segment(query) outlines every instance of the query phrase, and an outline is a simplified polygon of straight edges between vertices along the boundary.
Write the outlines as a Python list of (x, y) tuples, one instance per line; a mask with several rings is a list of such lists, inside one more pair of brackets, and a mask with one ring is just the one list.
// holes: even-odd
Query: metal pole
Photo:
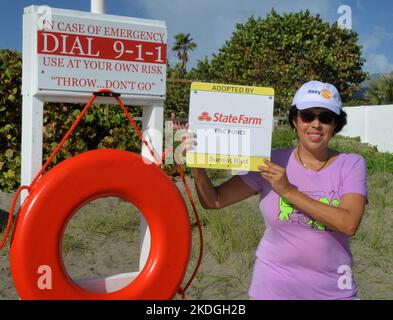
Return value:
[(92, 13), (105, 14), (105, 0), (91, 0), (91, 11)]

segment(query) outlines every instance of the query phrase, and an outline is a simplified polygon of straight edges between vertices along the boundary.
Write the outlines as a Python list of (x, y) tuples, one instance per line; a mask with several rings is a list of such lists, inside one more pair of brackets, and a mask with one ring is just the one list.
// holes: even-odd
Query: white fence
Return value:
[(349, 107), (345, 107), (344, 110), (347, 114), (347, 124), (340, 133), (340, 135), (350, 137), (360, 137), (361, 142), (376, 146), (380, 152), (393, 152), (393, 105), (381, 105), (379, 106), (369, 106)]

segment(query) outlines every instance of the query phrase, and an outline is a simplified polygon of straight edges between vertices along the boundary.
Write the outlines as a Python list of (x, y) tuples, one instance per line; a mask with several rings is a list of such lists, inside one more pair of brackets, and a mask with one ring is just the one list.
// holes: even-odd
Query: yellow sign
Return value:
[(222, 84), (207, 83), (197, 82), (193, 82), (191, 86), (191, 90), (203, 91), (218, 92), (227, 93), (250, 94), (274, 96), (274, 89), (272, 88), (259, 87), (247, 86), (234, 85)]
[(189, 118), (189, 131), (197, 134), (197, 144), (194, 149), (187, 152), (186, 162), (189, 167), (194, 167), (248, 171), (258, 171), (258, 166), (264, 163), (264, 159), (270, 159), (273, 118), (274, 89), (270, 88), (211, 83), (194, 82), (191, 86)]

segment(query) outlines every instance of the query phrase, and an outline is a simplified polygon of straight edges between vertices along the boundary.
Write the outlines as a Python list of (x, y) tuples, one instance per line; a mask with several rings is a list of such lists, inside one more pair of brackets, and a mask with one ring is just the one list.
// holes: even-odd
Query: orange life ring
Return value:
[[(191, 246), (191, 238), (190, 223), (187, 208), (181, 194), (173, 182), (155, 164), (146, 164), (141, 156), (130, 152), (111, 149), (102, 149), (83, 153), (62, 162), (50, 170), (39, 180), (21, 209), (11, 244), (10, 255), (11, 271), (16, 289), (21, 299), (171, 299), (176, 293), (186, 272)], [(127, 286), (115, 292), (103, 293), (86, 291), (73, 282), (63, 266), (60, 249), (64, 231), (69, 219), (84, 205), (92, 200), (108, 196), (116, 196), (128, 201), (138, 207), (148, 223), (151, 236), (150, 252), (146, 264), (134, 281)], [(47, 266), (51, 267), (52, 288), (39, 288), (40, 266)]]

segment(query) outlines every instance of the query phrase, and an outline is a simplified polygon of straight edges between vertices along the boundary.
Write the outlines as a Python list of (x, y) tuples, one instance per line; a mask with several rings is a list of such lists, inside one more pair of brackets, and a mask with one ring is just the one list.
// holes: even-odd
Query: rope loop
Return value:
[[(140, 130), (127, 110), (120, 98), (120, 94), (116, 93), (109, 89), (103, 88), (93, 93), (92, 97), (90, 99), (79, 115), (45, 163), (28, 186), (23, 185), (18, 188), (14, 196), (7, 222), (6, 229), (0, 244), (0, 251), (4, 246), (12, 228), (16, 228), (15, 223), (13, 226), (13, 219), (16, 203), (22, 190), (27, 190), (29, 194), (51, 163), (56, 155), (61, 149), (66, 141), (80, 122), (88, 110), (95, 100), (97, 96), (114, 97), (122, 109), (125, 116), (131, 124), (141, 140), (147, 148), (155, 163), (158, 167), (162, 164), (165, 157), (168, 152), (173, 150), (172, 146), (165, 151), (159, 160), (153, 149), (144, 138)], [(174, 151), (173, 154), (189, 200), (195, 216), (199, 233), (200, 243), (199, 257), (197, 263), (191, 276), (184, 288), (179, 288), (178, 292), (184, 301), (186, 298), (186, 291), (191, 284), (195, 277), (201, 264), (203, 253), (203, 237), (201, 224), (197, 209), (192, 197), (190, 190), (187, 183), (179, 160)]]

